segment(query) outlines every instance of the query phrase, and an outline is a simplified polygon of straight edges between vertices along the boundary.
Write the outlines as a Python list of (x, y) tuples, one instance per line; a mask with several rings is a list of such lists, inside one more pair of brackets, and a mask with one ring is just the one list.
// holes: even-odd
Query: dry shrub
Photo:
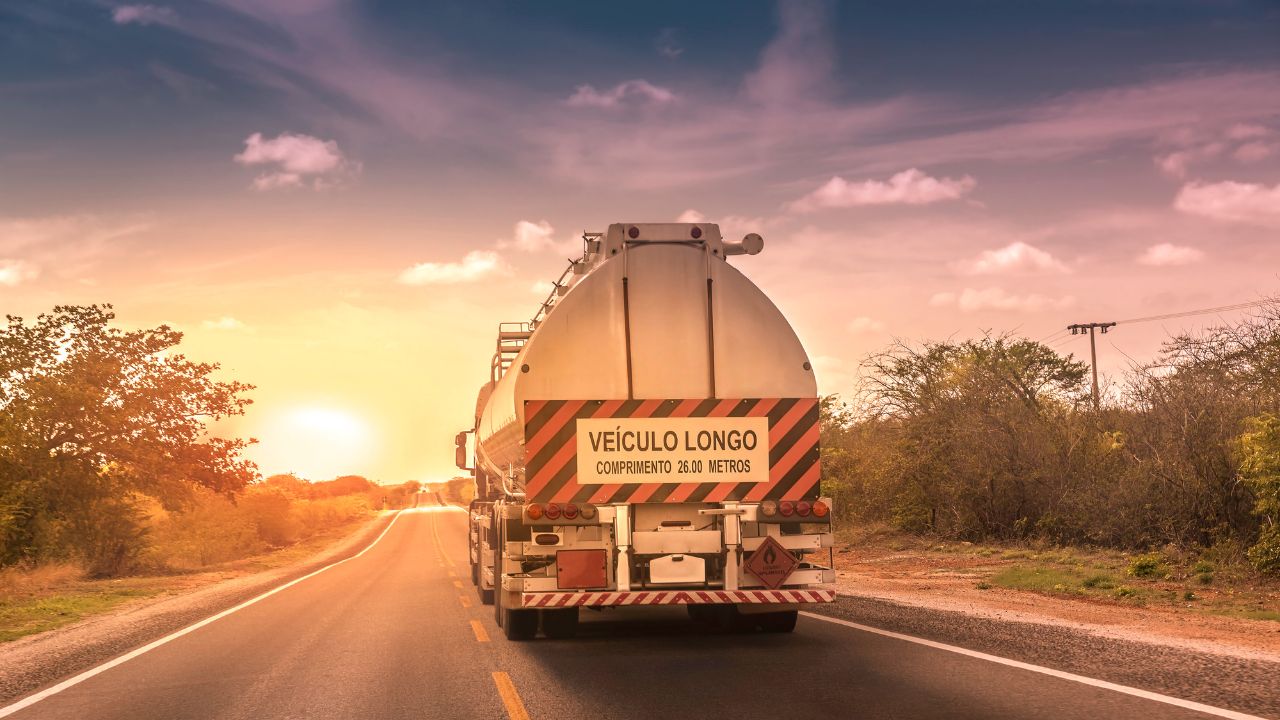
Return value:
[(85, 571), (79, 563), (65, 563), (27, 564), (20, 564), (0, 569), (0, 598), (9, 597), (47, 590), (67, 585), (80, 580), (84, 577)]

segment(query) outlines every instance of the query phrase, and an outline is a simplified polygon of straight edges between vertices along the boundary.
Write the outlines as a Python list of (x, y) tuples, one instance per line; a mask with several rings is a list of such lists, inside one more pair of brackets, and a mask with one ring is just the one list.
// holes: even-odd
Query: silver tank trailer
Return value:
[(551, 494), (526, 493), (527, 444), (538, 439), (526, 432), (527, 412), (550, 409), (543, 401), (587, 400), (679, 403), (688, 400), (755, 398), (816, 398), (816, 383), (811, 363), (787, 319), (761, 290), (726, 260), (728, 256), (760, 253), (764, 241), (755, 233), (736, 243), (725, 242), (716, 223), (612, 224), (606, 233), (584, 235), (585, 255), (569, 267), (535, 320), (503, 328), (490, 382), (482, 388), (477, 401), (476, 440), (477, 475), (492, 497), (500, 492), (529, 501), (551, 501)]

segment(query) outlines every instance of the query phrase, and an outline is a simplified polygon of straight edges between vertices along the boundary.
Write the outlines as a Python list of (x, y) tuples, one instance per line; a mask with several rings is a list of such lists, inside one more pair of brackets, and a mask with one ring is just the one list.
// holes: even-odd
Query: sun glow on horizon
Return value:
[(303, 406), (284, 409), (265, 418), (257, 434), (260, 442), (249, 451), (250, 457), (257, 462), (264, 475), (291, 472), (309, 480), (324, 480), (346, 474), (367, 474), (375, 458), (375, 434), (366, 419), (345, 409), (323, 406)]

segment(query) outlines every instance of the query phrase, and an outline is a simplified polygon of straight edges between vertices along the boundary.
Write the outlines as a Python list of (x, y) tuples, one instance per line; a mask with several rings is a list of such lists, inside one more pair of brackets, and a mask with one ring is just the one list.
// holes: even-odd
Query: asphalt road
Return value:
[(80, 720), (99, 718), (521, 718), (652, 718), (685, 716), (715, 718), (1204, 718), (1199, 712), (804, 616), (792, 635), (726, 634), (691, 624), (680, 607), (585, 614), (578, 639), (507, 643), (494, 623), (491, 607), (480, 605), (467, 577), (464, 512), (449, 507), (405, 511), (369, 551), (16, 711), (11, 717)]

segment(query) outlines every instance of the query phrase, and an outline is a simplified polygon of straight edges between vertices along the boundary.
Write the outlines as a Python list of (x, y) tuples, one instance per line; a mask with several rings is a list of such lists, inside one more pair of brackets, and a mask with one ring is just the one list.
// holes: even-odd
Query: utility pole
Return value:
[(1071, 331), (1072, 336), (1088, 331), (1090, 341), (1092, 376), (1092, 397), (1095, 410), (1099, 408), (1099, 390), (1097, 370), (1095, 335), (1095, 329), (1100, 330), (1101, 334), (1106, 334), (1109, 328), (1116, 326), (1116, 322), (1070, 324), (1067, 329)]

